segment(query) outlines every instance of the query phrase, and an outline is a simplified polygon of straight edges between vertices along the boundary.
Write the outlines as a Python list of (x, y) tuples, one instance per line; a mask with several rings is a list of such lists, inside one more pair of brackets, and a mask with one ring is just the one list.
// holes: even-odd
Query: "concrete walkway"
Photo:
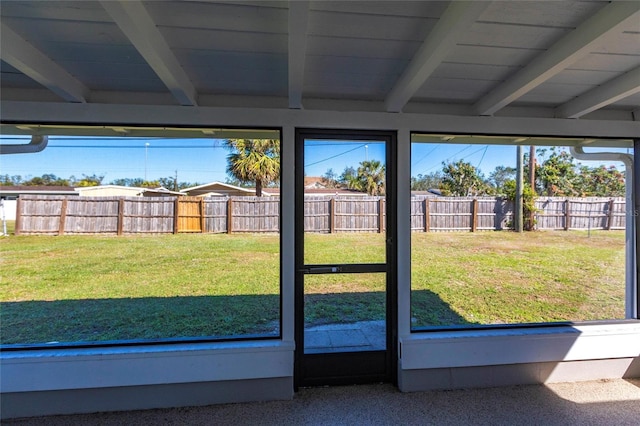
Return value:
[(640, 418), (640, 379), (525, 386), (516, 386), (500, 388), (410, 393), (401, 393), (389, 384), (305, 389), (300, 390), (291, 401), (216, 405), (214, 406), (68, 416), (59, 416), (9, 421), (5, 424), (58, 426), (111, 425), (273, 425), (504, 425), (584, 426), (595, 425), (638, 426)]
[(305, 353), (349, 352), (354, 351), (385, 350), (386, 344), (386, 331), (385, 320), (379, 321), (370, 321), (345, 324), (332, 324), (316, 326), (305, 329), (304, 339)]

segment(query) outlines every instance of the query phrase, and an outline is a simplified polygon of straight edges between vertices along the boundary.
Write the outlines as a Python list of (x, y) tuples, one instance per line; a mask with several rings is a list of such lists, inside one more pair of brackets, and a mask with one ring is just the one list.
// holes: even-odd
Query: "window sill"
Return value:
[(4, 352), (0, 354), (2, 393), (110, 387), (252, 379), (292, 376), (294, 343), (276, 340), (208, 343), (192, 343), (145, 346), (111, 347), (72, 349), (47, 349)]
[(399, 341), (401, 349), (401, 368), (405, 370), (418, 369), (479, 366), (545, 362), (553, 362), (635, 357), (640, 356), (640, 321), (626, 321), (606, 324), (593, 324), (531, 328), (518, 328), (440, 332), (422, 332), (400, 337)]

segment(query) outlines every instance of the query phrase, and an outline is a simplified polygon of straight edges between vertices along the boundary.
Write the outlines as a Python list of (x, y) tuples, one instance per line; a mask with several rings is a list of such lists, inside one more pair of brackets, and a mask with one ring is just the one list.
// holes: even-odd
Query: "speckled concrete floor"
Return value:
[(639, 425), (640, 421), (640, 379), (630, 379), (528, 386), (519, 386), (485, 389), (401, 393), (389, 384), (302, 389), (289, 401), (216, 405), (212, 406), (52, 417), (13, 420), (5, 423), (21, 425), (229, 425), (542, 425), (546, 426), (561, 425)]

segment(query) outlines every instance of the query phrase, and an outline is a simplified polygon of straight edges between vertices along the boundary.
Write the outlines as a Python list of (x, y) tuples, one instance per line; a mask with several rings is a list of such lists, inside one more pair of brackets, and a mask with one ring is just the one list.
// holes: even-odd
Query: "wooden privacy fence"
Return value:
[[(187, 197), (75, 197), (53, 196), (23, 196), (18, 199), (15, 234), (118, 234), (273, 232), (279, 232), (279, 197), (215, 197), (209, 198)], [(456, 197), (412, 197), (411, 202), (411, 229), (416, 232), (441, 232), (499, 230), (511, 229), (513, 220), (513, 203), (501, 198), (485, 197), (474, 198)], [(304, 205), (304, 229), (308, 232), (328, 233), (349, 232), (384, 232), (386, 220), (386, 201), (380, 197), (306, 197)], [(542, 230), (597, 229), (612, 230), (625, 228), (625, 198), (557, 198), (539, 198), (536, 202), (536, 228)]]

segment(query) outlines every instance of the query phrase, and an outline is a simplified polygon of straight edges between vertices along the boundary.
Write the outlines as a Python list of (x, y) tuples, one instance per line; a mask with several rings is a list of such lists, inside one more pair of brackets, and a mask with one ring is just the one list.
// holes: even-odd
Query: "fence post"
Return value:
[(177, 234), (179, 231), (179, 203), (180, 205), (179, 197), (175, 197), (177, 198), (174, 201), (174, 217), (173, 230), (173, 234)]
[(68, 201), (66, 197), (62, 200), (61, 208), (60, 219), (58, 234), (59, 235), (64, 235), (65, 229), (66, 214), (67, 208), (67, 203)]
[(233, 231), (232, 226), (233, 221), (232, 214), (232, 206), (233, 202), (231, 198), (228, 198), (227, 211), (227, 233), (231, 235)]
[(16, 219), (14, 229), (14, 235), (20, 235), (21, 231), (22, 221), (22, 201), (20, 196), (18, 196), (16, 203)]
[(378, 233), (382, 233), (384, 230), (384, 224), (385, 226), (384, 217), (384, 203), (385, 199), (381, 197), (379, 200), (379, 209), (378, 226)]
[(329, 233), (334, 233), (335, 231), (335, 209), (336, 203), (335, 196), (331, 197), (329, 207)]
[(613, 222), (614, 217), (613, 212), (614, 214), (614, 200), (612, 197), (609, 202), (608, 220), (607, 225), (607, 230), (611, 230)]
[(430, 232), (430, 199), (425, 197), (424, 202), (424, 216), (425, 214), (424, 226), (425, 232)]
[(571, 219), (570, 210), (570, 203), (569, 199), (566, 199), (565, 202), (565, 225), (564, 230), (567, 231), (570, 229), (570, 223)]
[(472, 202), (472, 217), (471, 232), (476, 232), (477, 228), (477, 221), (478, 215), (477, 217), (478, 204), (478, 200), (474, 198)]
[(118, 208), (117, 229), (117, 235), (120, 236), (123, 234), (124, 222), (124, 206), (125, 202), (124, 198), (119, 198), (118, 203)]
[(205, 233), (205, 212), (204, 199), (200, 197), (199, 204), (199, 217), (201, 233)]

